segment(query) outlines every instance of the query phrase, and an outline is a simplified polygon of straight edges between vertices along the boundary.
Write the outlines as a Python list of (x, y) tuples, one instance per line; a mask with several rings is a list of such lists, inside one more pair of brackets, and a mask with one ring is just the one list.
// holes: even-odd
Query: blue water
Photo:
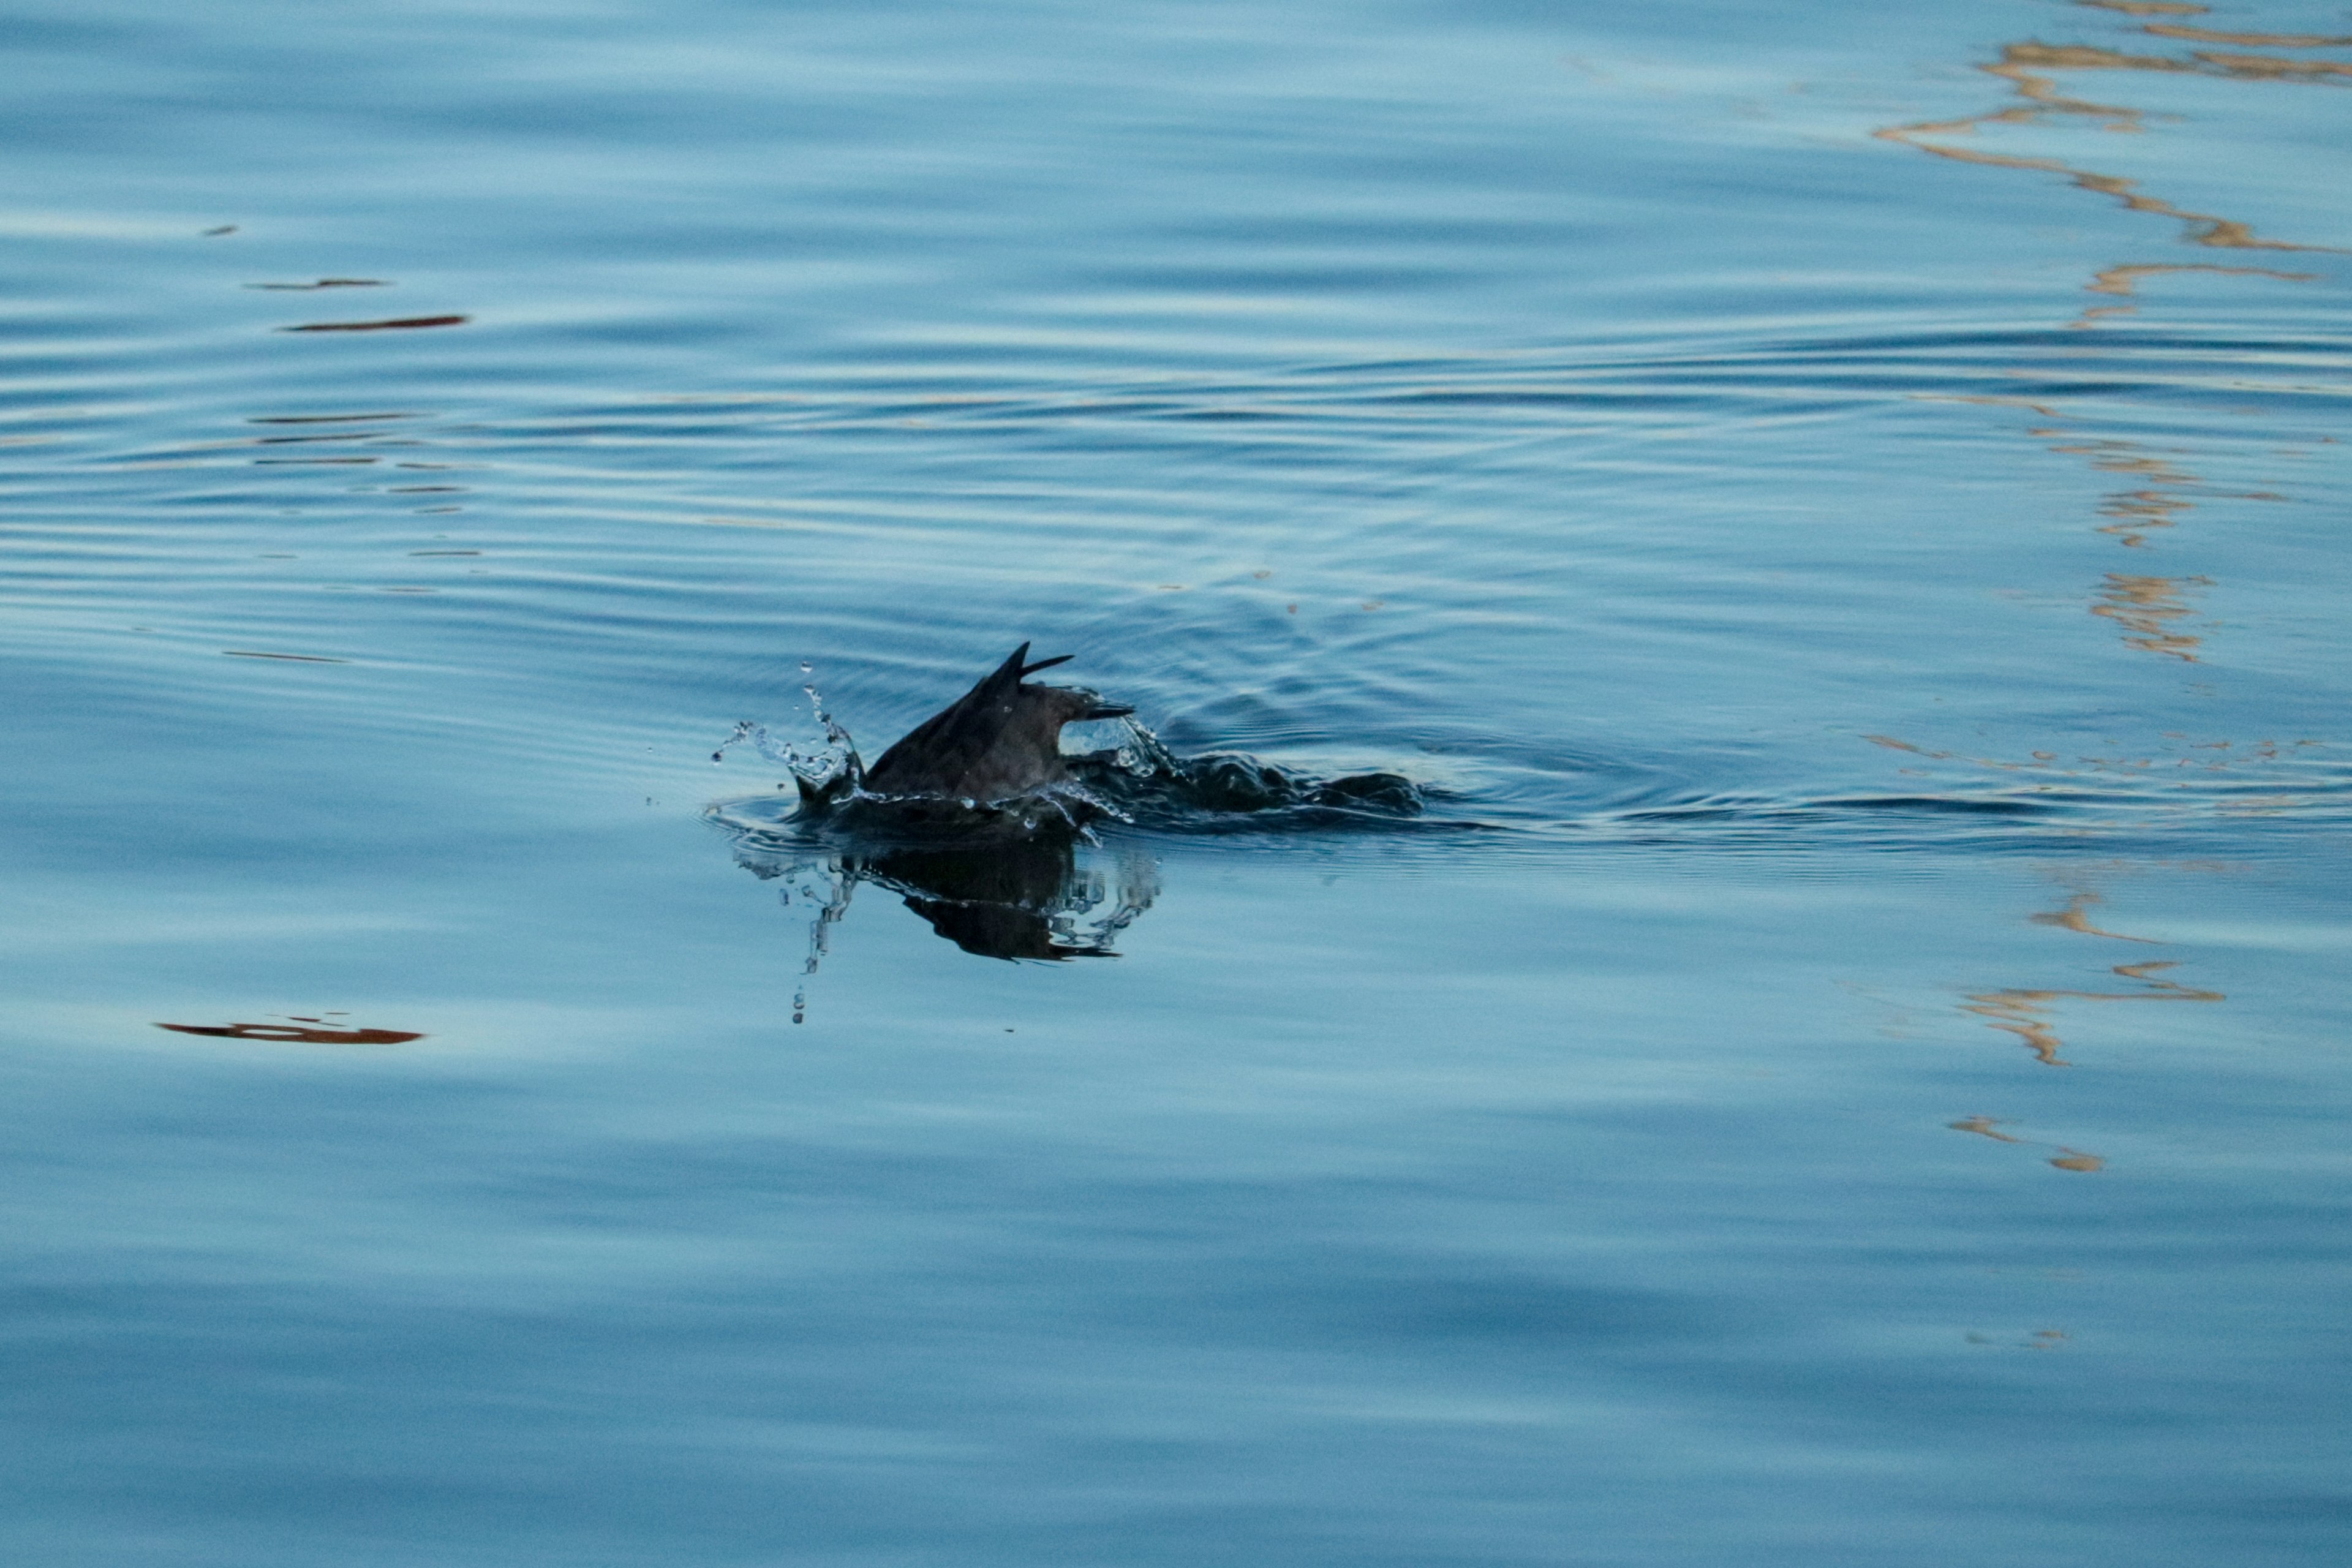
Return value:
[[(2347, 637), (2352, 19), (2325, 5), (235, 5), (24, 3), (0, 21), (0, 622), (8, 828), (0, 837), (7, 1556), (61, 1568), (720, 1564), (2334, 1564), (2352, 1548), (2345, 1337), (2352, 637)], [(868, 757), (1030, 639), (1183, 756), (1233, 752), (1306, 779), (1402, 774), (1422, 811), (1114, 818), (1044, 879), (1064, 962), (1003, 962), (941, 936), (920, 877), (879, 875), (795, 818), (782, 751), (819, 742), (809, 687)]]

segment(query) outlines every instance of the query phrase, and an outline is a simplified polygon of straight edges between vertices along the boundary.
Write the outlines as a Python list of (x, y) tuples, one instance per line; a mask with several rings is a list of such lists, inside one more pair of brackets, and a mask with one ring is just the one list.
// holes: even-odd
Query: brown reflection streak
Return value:
[(434, 328), (464, 324), (471, 319), (464, 314), (352, 322), (324, 322), (285, 327), (277, 330), (289, 332), (364, 331)]
[(2106, 574), (2106, 585), (2090, 613), (2115, 620), (2128, 633), (2123, 639), (2127, 646), (2189, 662), (2199, 662), (2194, 651), (2201, 643), (2200, 637), (2168, 628), (2174, 621), (2195, 613), (2179, 596), (2183, 587), (2212, 587), (2214, 580), (2200, 575), (2177, 578)]
[(2077, 891), (2063, 910), (2036, 912), (2029, 917), (2033, 923), (2054, 926), (2084, 934), (2137, 942), (2153, 942), (2157, 940), (2103, 930), (2091, 924), (2085, 912), (2086, 907), (2105, 901), (2097, 893), (2087, 891)]
[(2061, 411), (2046, 404), (2011, 395), (1915, 393), (1908, 395), (1913, 401), (1958, 403), (1982, 405), (2021, 407), (2051, 419), (2060, 419), (2066, 417)]
[(2126, 546), (2139, 547), (2145, 544), (2144, 530), (2173, 526), (2173, 513), (2192, 510), (2194, 503), (2177, 500), (2153, 489), (2119, 492), (2109, 497), (2098, 509), (2102, 515), (2122, 520), (2101, 528), (2100, 531), (2119, 536)]
[(2127, 473), (2165, 482), (2180, 483), (2198, 483), (2200, 476), (2168, 463), (2164, 458), (2139, 455), (2136, 443), (2115, 439), (2100, 439), (2092, 443), (2051, 447), (2053, 454), (2091, 456), (2093, 467), (2103, 471)]
[[(2252, 276), (2294, 282), (2315, 281), (2320, 274), (2253, 267), (2231, 267), (2213, 264), (2133, 264), (2103, 268), (2086, 287), (2087, 291), (2129, 298), (2136, 297), (2137, 282), (2144, 278), (2178, 273), (2201, 273), (2231, 276)], [(2086, 328), (2105, 318), (2137, 313), (2137, 305), (2086, 307), (2071, 325), (2076, 328)]]
[(2222, 32), (2176, 24), (2147, 24), (2141, 30), (2148, 35), (2186, 41), (2279, 48), (2352, 47), (2352, 36), (2334, 36)]
[(2044, 1066), (2072, 1066), (2059, 1055), (2063, 1044), (2048, 1021), (2047, 1008), (2062, 1000), (2105, 1002), (2220, 1002), (2226, 999), (2223, 993), (2197, 989), (2153, 977), (2154, 972), (2176, 966), (2177, 961), (2159, 961), (2137, 964), (2115, 966), (2110, 973), (2139, 983), (2147, 989), (2126, 993), (2095, 993), (2077, 990), (2007, 988), (1968, 995), (1960, 1010), (1988, 1019), (1988, 1026), (2017, 1036)]
[[(2053, 445), (2047, 448), (2054, 454), (2088, 457), (2095, 469), (2127, 475), (2150, 482), (2149, 487), (2109, 493), (2098, 508), (2101, 515), (2117, 520), (2099, 529), (2130, 548), (2145, 546), (2148, 531), (2172, 526), (2176, 514), (2195, 510), (2197, 504), (2155, 486), (2203, 486), (2202, 478), (2159, 457), (2144, 455), (2134, 441), (2101, 438)], [(2230, 500), (2276, 501), (2286, 499), (2271, 491), (2210, 492)], [(2042, 437), (2061, 433), (2053, 430), (2037, 430), (2029, 433)]]
[[(2059, 116), (2095, 121), (2106, 131), (2133, 134), (2147, 129), (2143, 110), (2069, 97), (2050, 73), (2064, 70), (2119, 70), (2258, 80), (2352, 79), (2352, 64), (2193, 50), (2189, 58), (2133, 54), (2086, 45), (2051, 45), (2031, 40), (2003, 45), (1997, 61), (1976, 68), (2003, 80), (2021, 103), (1972, 116), (1880, 128), (1872, 134), (1941, 158), (1983, 165), (2059, 174), (2078, 187), (2113, 198), (2128, 210), (2172, 218), (2183, 224), (2188, 243), (2221, 248), (2337, 252), (2337, 248), (2259, 237), (2249, 224), (2213, 214), (2189, 211), (2142, 192), (2135, 180), (2076, 167), (2063, 161), (1952, 145), (1943, 138), (1971, 136), (1987, 127), (2039, 125)], [(2338, 41), (2297, 36), (2206, 35), (2200, 29), (2150, 23), (2143, 33), (2197, 41), (2262, 43), (2297, 47)], [(2095, 7), (2133, 15), (2200, 15), (2204, 7), (2100, 4)], [(2098, 292), (2129, 292), (2112, 286), (2116, 269), (2109, 268), (2091, 287)]]
[(323, 1025), (320, 1021), (305, 1019), (287, 1024), (234, 1024), (226, 1026), (205, 1026), (157, 1023), (157, 1027), (174, 1032), (203, 1037), (290, 1043), (347, 1044), (400, 1044), (425, 1037), (423, 1033), (373, 1028), (348, 1028)]
[(2259, 79), (2319, 79), (2331, 77), (2352, 79), (2352, 63), (2325, 60), (2289, 60), (2263, 56), (2227, 55), (2200, 50), (2195, 58), (2234, 78)]
[[(2104, 1169), (2105, 1162), (2103, 1157), (2065, 1147), (2021, 1138), (1998, 1131), (2000, 1123), (1993, 1118), (1977, 1114), (1947, 1124), (1950, 1129), (1980, 1136), (2005, 1143), (2058, 1149), (2059, 1154), (2047, 1160), (2047, 1163), (2057, 1168), (2075, 1172), (2095, 1172)], [(2042, 1331), (2042, 1337), (2063, 1338), (2055, 1331)]]
[(2055, 454), (2090, 458), (2093, 467), (2103, 471), (2126, 474), (2152, 482), (2150, 487), (2109, 493), (2098, 507), (2101, 515), (2116, 520), (2098, 531), (2118, 538), (2126, 547), (2144, 547), (2148, 531), (2173, 526), (2176, 514), (2195, 509), (2195, 504), (2153, 486), (2200, 484), (2200, 476), (2177, 467), (2162, 458), (2141, 455), (2135, 443), (2122, 440), (2100, 439), (2052, 446), (2049, 449)]
[[(1957, 763), (2010, 773), (2037, 773), (2067, 779), (2106, 773), (2147, 780), (2166, 760), (2173, 770), (2194, 768), (2204, 773), (2248, 772), (2282, 760), (2278, 742), (2235, 742), (2226, 740), (2190, 742), (2185, 732), (2167, 732), (2148, 754), (2076, 755), (2069, 759), (2049, 750), (2034, 750), (2024, 761), (1970, 755), (1949, 750), (1935, 750), (1880, 733), (1859, 736), (1867, 742), (1930, 761)], [(2200, 756), (2195, 753), (2227, 752), (2242, 745), (2234, 763), (2218, 755)], [(2251, 803), (2243, 799), (2217, 805), (2221, 810), (2242, 809)], [(1931, 769), (1907, 768), (1899, 771), (1912, 776), (1930, 776)], [(2293, 742), (2294, 749), (2320, 746), (2322, 742), (2305, 739)], [(2300, 797), (2279, 795), (2277, 802), (2292, 804)], [(2038, 791), (2060, 787), (2046, 782), (2034, 786)]]

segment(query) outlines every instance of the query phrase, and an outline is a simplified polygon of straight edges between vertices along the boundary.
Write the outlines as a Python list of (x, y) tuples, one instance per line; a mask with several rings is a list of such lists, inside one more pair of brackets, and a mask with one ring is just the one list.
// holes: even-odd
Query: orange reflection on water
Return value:
[(2126, 546), (2137, 547), (2145, 544), (2147, 531), (2173, 526), (2174, 514), (2194, 510), (2197, 504), (2156, 487), (2193, 485), (2201, 482), (2199, 476), (2176, 466), (2164, 458), (2144, 455), (2137, 444), (2127, 440), (2099, 438), (2051, 446), (2048, 449), (2056, 454), (2088, 457), (2095, 468), (2130, 476), (2148, 482), (2145, 487), (2110, 493), (2100, 504), (2100, 514), (2117, 520), (2099, 531), (2118, 537)]
[(2306, 79), (2316, 80), (2332, 77), (2352, 79), (2352, 62), (2324, 60), (2290, 60), (2263, 56), (2227, 55), (2200, 50), (2195, 58), (2230, 76), (2244, 79)]
[(2084, 934), (2137, 942), (2153, 942), (2158, 940), (2106, 931), (2091, 924), (2085, 912), (2088, 906), (2105, 902), (2098, 893), (2078, 889), (2062, 910), (2037, 912), (2029, 917), (2033, 923), (2054, 926)]
[[(2077, 754), (2068, 757), (2049, 750), (2035, 750), (2026, 760), (2004, 760), (1926, 747), (1886, 734), (1865, 734), (1860, 740), (1930, 762), (1949, 763), (2009, 773), (2042, 773), (2055, 780), (2097, 775), (2147, 781), (2186, 773), (2278, 773), (2305, 760), (2299, 753), (2327, 744), (2309, 738), (2285, 742), (2271, 739), (2242, 743), (2224, 740), (2192, 741), (2186, 732), (2167, 731), (2139, 755), (2126, 750), (2112, 755)], [(2301, 804), (2300, 797), (2283, 795), (2258, 800), (2248, 797), (2207, 802), (2199, 808), (2227, 811)], [(2033, 786), (2038, 793), (2062, 787), (2043, 782)], [(1931, 770), (1906, 767), (1904, 773), (1924, 776)], [(2184, 863), (2189, 868), (2213, 869), (2218, 866)], [(2054, 919), (2044, 923), (2064, 924)]]
[[(2292, 282), (2312, 282), (2322, 275), (2309, 272), (2293, 272), (2260, 267), (2236, 267), (2213, 264), (2132, 264), (2102, 268), (2085, 287), (2088, 292), (2134, 298), (2140, 279), (2170, 274), (2190, 273), (2260, 277)], [(2090, 327), (2101, 319), (2137, 313), (2137, 305), (2086, 307), (2071, 325), (2076, 329)]]
[(2059, 1154), (2047, 1160), (2048, 1163), (2059, 1169), (2084, 1173), (2101, 1171), (2105, 1166), (2104, 1157), (2064, 1147), (2017, 1137), (1999, 1131), (2000, 1122), (1993, 1118), (1979, 1115), (1967, 1117), (1947, 1124), (1950, 1129), (1981, 1136), (2001, 1142), (2024, 1146), (2035, 1146), (2060, 1149)]
[(2213, 580), (2199, 574), (2176, 578), (2106, 574), (2105, 585), (2090, 613), (2114, 620), (2126, 631), (2125, 645), (2188, 662), (2196, 662), (2200, 637), (2177, 629), (2175, 623), (2196, 613), (2179, 595), (2187, 588), (2213, 586)]
[(2177, 961), (2160, 961), (2114, 967), (2110, 973), (2139, 983), (2143, 989), (2128, 992), (2101, 993), (2067, 989), (2008, 988), (1969, 994), (1960, 1005), (1962, 1011), (1988, 1019), (1988, 1026), (2017, 1036), (2044, 1066), (2072, 1066), (2060, 1054), (2064, 1045), (2051, 1025), (2050, 1008), (2061, 1001), (2118, 1002), (2187, 1002), (2217, 1003), (2227, 999), (2223, 993), (2194, 988), (2155, 977), (2155, 972), (2177, 966)]
[[(2147, 128), (2145, 110), (2068, 96), (2053, 73), (2078, 70), (2108, 70), (2254, 80), (2316, 82), (2352, 79), (2352, 63), (2191, 49), (2185, 57), (2130, 53), (2097, 46), (2023, 41), (2002, 45), (1997, 60), (1975, 68), (2003, 81), (2019, 102), (1971, 116), (1879, 128), (1874, 135), (1946, 160), (2060, 175), (2077, 187), (2114, 199), (2127, 210), (2174, 219), (2183, 226), (2181, 239), (2210, 247), (2291, 251), (2332, 251), (2337, 248), (2263, 237), (2248, 223), (2218, 214), (2192, 211), (2143, 191), (2137, 180), (2083, 168), (2061, 160), (1953, 143), (1994, 129), (2090, 121), (2113, 133), (2140, 133)], [(2219, 33), (2177, 24), (2149, 23), (2137, 29), (2143, 36), (2183, 41), (2290, 48), (2336, 46), (2352, 40), (2307, 35)], [(2208, 268), (2137, 266), (2105, 268), (2088, 287), (2096, 293), (2129, 295), (2139, 279), (2173, 270), (2214, 270), (2305, 281), (2309, 276), (2259, 268)], [(2131, 4), (2119, 0), (2084, 0), (2091, 7), (2134, 16), (2199, 16), (2207, 8), (2200, 5)], [(2086, 310), (2077, 325), (2133, 309), (2110, 305)]]
[(2177, 24), (2148, 24), (2140, 30), (2149, 35), (2187, 41), (2279, 48), (2352, 47), (2352, 36), (2335, 36), (2223, 32)]

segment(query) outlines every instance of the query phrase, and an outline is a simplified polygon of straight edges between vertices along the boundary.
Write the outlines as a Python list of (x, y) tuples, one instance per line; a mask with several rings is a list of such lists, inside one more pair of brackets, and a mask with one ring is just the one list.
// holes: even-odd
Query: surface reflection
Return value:
[[(1153, 859), (1132, 846), (1104, 847), (1076, 833), (1044, 833), (1024, 839), (982, 844), (929, 844), (823, 847), (722, 819), (720, 825), (735, 836), (736, 862), (761, 879), (782, 882), (782, 901), (808, 912), (808, 946), (803, 973), (814, 976), (831, 950), (833, 930), (845, 920), (859, 886), (872, 883), (895, 895), (936, 934), (973, 955), (1012, 961), (1059, 962), (1076, 958), (1117, 956), (1116, 939), (1151, 906), (1160, 889)], [(794, 997), (794, 1023), (805, 1020), (806, 987)]]
[[(2299, 50), (2352, 45), (2352, 36), (2213, 29), (2183, 19), (2207, 15), (2206, 5), (2141, 0), (2079, 0), (2081, 8), (2132, 18), (2130, 31), (2146, 44), (2128, 48), (2021, 40), (2000, 46), (1997, 58), (1974, 68), (2001, 81), (2012, 101), (1975, 115), (1882, 127), (1873, 134), (1946, 160), (2063, 175), (2072, 184), (2114, 199), (2128, 211), (2171, 218), (2181, 226), (2179, 239), (2196, 246), (2241, 251), (2340, 252), (2336, 247), (2263, 237), (2248, 222), (2219, 213), (2189, 210), (2142, 190), (2137, 181), (2051, 157), (1993, 150), (1969, 142), (2008, 131), (2093, 128), (2114, 133), (2140, 134), (2154, 123), (2148, 110), (2073, 96), (2060, 86), (2061, 72), (2089, 70), (2293, 83), (2352, 82), (2352, 64), (2280, 54), (2247, 54), (2246, 49)], [(2098, 530), (2128, 549), (2147, 549), (2158, 531), (2171, 529), (2205, 499), (2284, 500), (2266, 491), (2224, 494), (2167, 455), (2128, 439), (2083, 437), (2057, 423), (2070, 416), (2047, 404), (2033, 406), (2053, 424), (2030, 431), (2056, 453), (2082, 457), (2099, 471), (2124, 476), (2126, 483), (2101, 498)], [(2185, 663), (2200, 663), (2202, 637), (2185, 628), (2197, 615), (2192, 596), (2217, 584), (2209, 575), (2107, 573), (2091, 596), (2088, 611), (2119, 627), (2126, 647)], [(2154, 278), (2184, 272), (2308, 284), (2322, 275), (2248, 262), (2120, 262), (2099, 268), (2083, 287), (2110, 301), (2084, 308), (2071, 324), (2079, 329), (2137, 310), (2141, 285)], [(2189, 46), (2177, 53), (2152, 52), (2168, 44)]]
[(2105, 585), (2091, 613), (2113, 620), (2126, 631), (2125, 645), (2188, 662), (2198, 662), (2195, 651), (2202, 639), (2177, 629), (2176, 622), (2195, 613), (2180, 595), (2186, 588), (2213, 586), (2212, 579), (2200, 575), (2175, 578), (2107, 574)]
[(278, 1023), (236, 1023), (219, 1026), (157, 1023), (156, 1027), (181, 1034), (222, 1038), (289, 1043), (382, 1045), (404, 1043), (426, 1037), (420, 1032), (351, 1026), (329, 1022), (334, 1015), (319, 1017), (288, 1016)]
[[(2156, 276), (2194, 273), (2265, 278), (2280, 281), (2312, 282), (2322, 275), (2306, 271), (2289, 271), (2270, 268), (2199, 263), (2145, 263), (2119, 265), (2100, 269), (2084, 288), (2088, 292), (2135, 299), (2140, 280)], [(2137, 305), (2086, 307), (2071, 325), (2084, 329), (2110, 317), (2137, 314)]]
[(2087, 912), (2089, 907), (2105, 901), (2099, 894), (2086, 890), (2076, 891), (2062, 910), (2037, 912), (2029, 917), (2032, 923), (2053, 926), (2078, 933), (2135, 942), (2156, 943), (2155, 939), (2105, 930), (2090, 922)]
[[(2194, 987), (2159, 977), (2159, 972), (2178, 967), (2179, 960), (2160, 960), (2115, 965), (2109, 973), (2135, 984), (2137, 989), (2108, 992), (2069, 989), (2009, 987), (1968, 994), (1959, 1005), (1961, 1011), (1984, 1019), (1987, 1026), (2015, 1036), (2044, 1066), (2074, 1066), (2062, 1056), (2063, 1042), (2055, 1030), (2053, 1013), (2060, 1003), (2175, 1002), (2216, 1003), (2227, 1000), (2224, 993)], [(2103, 939), (2157, 944), (2158, 940), (2101, 928), (2091, 921), (2087, 910), (2105, 900), (2095, 891), (2077, 888), (2060, 910), (2039, 911), (2029, 917), (2032, 922)]]
[(2103, 1157), (2063, 1146), (2016, 1136), (1998, 1130), (2003, 1123), (1991, 1117), (1971, 1115), (1947, 1124), (1952, 1130), (1970, 1133), (2005, 1143), (2028, 1147), (2055, 1148), (2060, 1152), (2045, 1162), (2059, 1169), (2086, 1173), (2104, 1170), (2105, 1163)]
[[(2091, 124), (2108, 132), (2135, 134), (2148, 129), (2146, 110), (2070, 96), (2061, 89), (2054, 72), (2096, 70), (2198, 76), (2238, 80), (2310, 83), (2352, 79), (2352, 63), (2193, 49), (2181, 56), (2133, 52), (2086, 45), (2057, 45), (2024, 40), (2002, 45), (1997, 59), (1975, 68), (2002, 81), (2016, 101), (1979, 114), (1882, 127), (1873, 134), (1945, 160), (2060, 175), (2077, 187), (2114, 199), (2128, 211), (2171, 218), (2181, 225), (2180, 239), (2195, 246), (2239, 250), (2333, 251), (2338, 248), (2262, 237), (2250, 223), (2216, 213), (2191, 211), (2142, 190), (2137, 180), (2075, 165), (2058, 158), (2000, 152), (1954, 142), (2000, 129)], [(2128, 297), (2146, 277), (2177, 271), (2214, 271), (2302, 282), (2315, 275), (2255, 267), (2138, 264), (2103, 268), (2085, 287), (2092, 292)], [(2212, 32), (2189, 26), (2158, 22), (2140, 25), (2139, 34), (2162, 39), (2291, 49), (2342, 46), (2347, 38), (2307, 35)], [(2158, 7), (2084, 0), (2084, 7), (2134, 16), (2193, 16), (2207, 9), (2197, 5)], [(2137, 307), (2093, 306), (2075, 323), (2083, 326)]]
[(445, 315), (355, 321), (322, 322), (289, 326), (278, 330), (288, 332), (349, 332), (435, 328), (466, 324), (471, 318), (462, 314)]
[(2179, 961), (2160, 961), (2114, 966), (2112, 973), (2140, 984), (2139, 990), (2109, 992), (2056, 989), (2009, 988), (1969, 994), (1960, 1010), (1986, 1018), (1989, 1026), (2014, 1035), (2046, 1066), (2074, 1066), (2059, 1054), (2064, 1046), (2051, 1023), (2051, 1009), (2060, 1002), (2186, 1002), (2216, 1003), (2226, 1000), (2225, 994), (2153, 977), (2156, 972), (2176, 967)]

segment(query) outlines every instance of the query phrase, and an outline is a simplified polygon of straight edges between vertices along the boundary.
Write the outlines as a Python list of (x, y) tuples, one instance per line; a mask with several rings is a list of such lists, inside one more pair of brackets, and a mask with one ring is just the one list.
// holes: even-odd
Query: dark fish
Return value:
[(1030, 795), (1072, 777), (1059, 749), (1060, 732), (1068, 722), (1126, 716), (1132, 708), (1105, 702), (1093, 691), (1024, 683), (1026, 676), (1069, 660), (1070, 655), (1024, 664), (1030, 645), (1024, 643), (1003, 663), (955, 702), (907, 734), (864, 773), (863, 790), (871, 795), (940, 796), (985, 804)]

